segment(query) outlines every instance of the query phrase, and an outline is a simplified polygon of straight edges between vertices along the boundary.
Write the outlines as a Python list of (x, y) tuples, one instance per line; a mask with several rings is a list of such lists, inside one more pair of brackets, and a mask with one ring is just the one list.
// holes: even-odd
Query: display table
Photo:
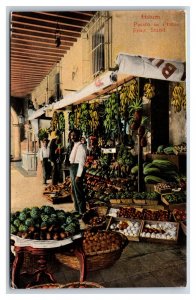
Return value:
[[(65, 240), (57, 241), (52, 240), (46, 241), (23, 239), (17, 236), (11, 235), (11, 239), (15, 242), (14, 246), (14, 250), (15, 258), (13, 263), (12, 272), (12, 287), (17, 289), (20, 285), (21, 276), (26, 276), (31, 278), (25, 288), (35, 285), (42, 284), (41, 279), (45, 278), (46, 282), (50, 282), (54, 283), (56, 281), (52, 273), (48, 271), (48, 267), (49, 257), (59, 251), (60, 247), (65, 247), (67, 251), (72, 250), (80, 263), (80, 281), (83, 282), (85, 273), (84, 266), (84, 259), (85, 257), (81, 245), (81, 233)], [(30, 254), (37, 262), (35, 271), (31, 273), (27, 272), (22, 272), (22, 268), (24, 264), (24, 258), (25, 254)]]

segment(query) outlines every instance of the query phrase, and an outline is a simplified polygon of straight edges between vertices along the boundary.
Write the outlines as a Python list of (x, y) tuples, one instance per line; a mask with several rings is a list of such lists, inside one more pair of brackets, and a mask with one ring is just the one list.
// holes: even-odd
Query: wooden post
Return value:
[(142, 151), (143, 153), (142, 149), (143, 149), (141, 146), (141, 135), (138, 134), (138, 192), (141, 192), (143, 188), (143, 165), (142, 158), (143, 158)]

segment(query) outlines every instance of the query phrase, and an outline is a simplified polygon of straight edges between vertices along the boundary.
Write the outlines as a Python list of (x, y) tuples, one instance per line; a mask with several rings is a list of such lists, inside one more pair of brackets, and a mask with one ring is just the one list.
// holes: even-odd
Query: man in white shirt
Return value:
[(49, 150), (48, 141), (49, 140), (45, 139), (44, 138), (42, 146), (40, 150), (40, 160), (42, 165), (43, 177), (43, 184), (45, 184), (47, 183), (47, 179), (49, 179), (50, 175), (51, 165), (49, 159)]
[(83, 185), (84, 173), (84, 166), (86, 159), (86, 149), (82, 143), (80, 141), (80, 132), (77, 130), (73, 130), (70, 135), (71, 142), (74, 142), (73, 147), (69, 157), (70, 165), (70, 174), (72, 186), (72, 194), (73, 192), (75, 211), (82, 215), (86, 210), (86, 203), (84, 189)]

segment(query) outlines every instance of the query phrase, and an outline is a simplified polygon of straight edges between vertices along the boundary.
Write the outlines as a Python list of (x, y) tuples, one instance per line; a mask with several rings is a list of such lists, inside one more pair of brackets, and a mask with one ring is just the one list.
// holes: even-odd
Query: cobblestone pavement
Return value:
[[(179, 236), (179, 241), (177, 245), (172, 244), (168, 245), (158, 243), (130, 242), (124, 250), (121, 256), (114, 265), (108, 268), (87, 273), (86, 281), (97, 282), (107, 288), (155, 288), (159, 287), (166, 288), (182, 288), (186, 287), (187, 281), (187, 258), (186, 239), (180, 229)], [(22, 175), (15, 166), (11, 166), (11, 210), (15, 211), (23, 208), (33, 203), (34, 206), (45, 205), (47, 204), (45, 199), (42, 195), (43, 187), (42, 182), (39, 176), (35, 177), (30, 177)], [(53, 258), (51, 259), (48, 267), (51, 269), (57, 282), (64, 284), (80, 280), (79, 279), (79, 271), (71, 269)], [(60, 205), (54, 205), (54, 207), (60, 207), (67, 210), (73, 209), (73, 204), (62, 204)]]

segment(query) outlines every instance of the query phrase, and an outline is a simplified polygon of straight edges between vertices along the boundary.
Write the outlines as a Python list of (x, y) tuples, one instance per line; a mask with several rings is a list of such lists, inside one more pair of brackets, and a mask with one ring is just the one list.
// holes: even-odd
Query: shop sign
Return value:
[(139, 77), (151, 78), (164, 80), (175, 81), (184, 81), (185, 79), (185, 64), (181, 62), (171, 61), (166, 60), (164, 59), (154, 58), (150, 58), (139, 56), (134, 56), (127, 54), (122, 54), (122, 53), (118, 55), (116, 62), (118, 64), (119, 68), (118, 74), (119, 73), (127, 74)]
[(104, 154), (108, 154), (113, 153), (111, 154), (116, 153), (116, 148), (101, 148), (102, 153)]

